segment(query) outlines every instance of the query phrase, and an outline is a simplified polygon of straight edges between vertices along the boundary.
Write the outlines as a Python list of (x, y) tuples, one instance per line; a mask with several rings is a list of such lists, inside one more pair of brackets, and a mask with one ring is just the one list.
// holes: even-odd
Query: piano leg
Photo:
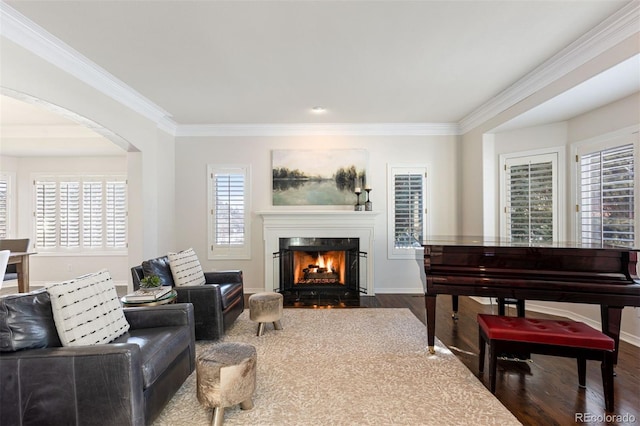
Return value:
[(505, 316), (506, 311), (505, 307), (505, 299), (503, 298), (497, 298), (498, 310), (498, 315), (501, 316)]
[(506, 311), (505, 308), (507, 304), (516, 304), (517, 308), (517, 317), (525, 317), (525, 300), (520, 299), (506, 298), (498, 298), (498, 315), (504, 316)]
[(615, 343), (615, 350), (613, 356), (613, 365), (617, 364), (619, 345), (619, 341), (622, 311), (623, 307), (614, 307), (603, 305), (601, 305), (601, 312), (602, 332), (614, 339)]
[(435, 329), (436, 307), (436, 295), (430, 295), (426, 294), (425, 297), (426, 317), (426, 321), (428, 345), (428, 349), (430, 354), (435, 354)]
[(459, 301), (459, 297), (456, 295), (452, 295), (452, 317), (454, 320), (458, 320)]

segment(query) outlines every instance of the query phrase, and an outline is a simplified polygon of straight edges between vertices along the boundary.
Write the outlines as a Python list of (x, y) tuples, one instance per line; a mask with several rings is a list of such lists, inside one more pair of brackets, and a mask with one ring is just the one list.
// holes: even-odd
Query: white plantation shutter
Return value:
[(395, 184), (394, 188), (395, 194), (395, 224), (394, 231), (396, 246), (406, 246), (415, 241), (421, 242), (423, 234), (423, 176), (418, 174), (396, 174), (394, 180)]
[(507, 191), (507, 205), (509, 236), (516, 241), (553, 241), (553, 209), (552, 196), (553, 192), (552, 175), (552, 162), (543, 163), (533, 163), (512, 166), (507, 169), (507, 178), (509, 183)]
[(83, 217), (83, 245), (86, 247), (101, 247), (103, 240), (103, 184), (99, 181), (85, 181), (83, 184), (83, 201), (82, 205)]
[(114, 248), (125, 248), (127, 244), (127, 186), (126, 181), (112, 181), (106, 183), (106, 240), (107, 247)]
[(248, 191), (249, 169), (245, 166), (208, 166), (209, 175), (210, 248), (209, 253), (210, 258), (249, 258), (250, 255), (248, 229), (249, 196)]
[(54, 248), (58, 246), (57, 229), (57, 200), (58, 196), (57, 189), (57, 182), (53, 181), (35, 181), (35, 194), (36, 198), (35, 205), (35, 213), (36, 239), (35, 246), (40, 249)]
[(506, 215), (506, 236), (514, 241), (532, 242), (530, 241), (551, 242), (557, 239), (557, 176), (556, 170), (557, 164), (557, 156), (553, 153), (533, 156), (508, 159), (505, 163), (505, 188), (504, 211)]
[(8, 237), (9, 229), (9, 181), (5, 177), (0, 175), (0, 238), (3, 239)]
[(215, 242), (216, 245), (240, 245), (244, 243), (244, 225), (245, 221), (244, 200), (244, 174), (238, 173), (214, 173), (215, 189)]
[(59, 187), (59, 214), (60, 236), (59, 244), (61, 247), (76, 248), (80, 246), (80, 186), (79, 182), (60, 182)]
[(582, 242), (600, 245), (613, 245), (633, 247), (635, 238), (635, 225), (634, 208), (635, 203), (634, 172), (634, 149), (633, 144), (629, 144), (581, 155), (579, 168), (580, 176), (579, 180), (580, 206), (580, 233)]
[(390, 227), (392, 234), (392, 243), (389, 247), (389, 254), (391, 258), (402, 258), (414, 256), (414, 248), (420, 247), (426, 235), (426, 167), (418, 167), (389, 166), (389, 173), (390, 179), (389, 183), (392, 196), (389, 215), (390, 219)]
[(36, 248), (45, 251), (54, 251), (62, 249), (66, 251), (125, 249), (127, 232), (127, 192), (125, 178), (101, 177), (54, 177), (41, 177), (34, 181), (35, 203), (35, 222)]

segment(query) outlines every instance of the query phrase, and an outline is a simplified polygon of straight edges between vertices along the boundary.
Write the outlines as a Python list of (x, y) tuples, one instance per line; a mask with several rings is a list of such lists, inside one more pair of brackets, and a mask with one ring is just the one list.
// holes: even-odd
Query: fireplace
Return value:
[(361, 292), (366, 293), (366, 287), (360, 285), (361, 275), (361, 270), (366, 270), (366, 253), (359, 251), (359, 238), (288, 237), (290, 238), (279, 238), (279, 251), (273, 253), (274, 263), (274, 271), (279, 271), (279, 291), (284, 297), (285, 306), (359, 306), (359, 297)]
[[(346, 239), (358, 241), (358, 250), (366, 253), (366, 259), (358, 258), (357, 287), (348, 288), (351, 284), (347, 278), (343, 282), (347, 285), (337, 288), (344, 291), (346, 287), (351, 294), (356, 294), (355, 288), (362, 288), (367, 295), (371, 296), (375, 294), (374, 279), (375, 231), (376, 220), (379, 214), (377, 211), (329, 210), (320, 211), (316, 210), (272, 210), (257, 212), (263, 218), (263, 239), (264, 279), (263, 286), (254, 291), (281, 291), (281, 271), (279, 254), (281, 239), (296, 239), (307, 238), (316, 241), (321, 238), (330, 239)], [(315, 291), (306, 286), (308, 295)], [(297, 291), (304, 293), (304, 289), (300, 286)], [(278, 253), (278, 259), (274, 258), (274, 253)], [(287, 290), (291, 294), (295, 294), (294, 290)]]

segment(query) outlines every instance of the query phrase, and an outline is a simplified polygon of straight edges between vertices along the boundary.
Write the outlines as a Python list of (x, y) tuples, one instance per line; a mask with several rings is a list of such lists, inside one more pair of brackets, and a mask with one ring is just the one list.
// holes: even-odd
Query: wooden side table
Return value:
[(9, 258), (8, 265), (16, 264), (16, 268), (18, 285), (18, 293), (25, 293), (29, 292), (29, 256), (36, 253), (28, 252), (16, 252), (12, 251)]
[(177, 299), (177, 294), (176, 290), (172, 290), (171, 292), (154, 301), (127, 301), (127, 296), (123, 296), (121, 299), (121, 303), (123, 304), (123, 307), (147, 307), (156, 306), (175, 303)]

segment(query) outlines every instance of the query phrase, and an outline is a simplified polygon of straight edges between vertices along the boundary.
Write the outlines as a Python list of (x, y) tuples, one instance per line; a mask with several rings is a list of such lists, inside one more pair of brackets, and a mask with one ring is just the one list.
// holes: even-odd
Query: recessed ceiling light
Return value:
[(327, 112), (325, 108), (320, 106), (317, 106), (312, 108), (312, 112), (319, 114)]

